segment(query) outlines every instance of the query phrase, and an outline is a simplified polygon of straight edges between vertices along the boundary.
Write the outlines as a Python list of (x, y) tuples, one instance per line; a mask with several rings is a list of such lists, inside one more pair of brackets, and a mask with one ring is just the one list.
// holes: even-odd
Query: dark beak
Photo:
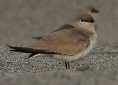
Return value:
[(94, 13), (99, 13), (99, 11), (95, 9), (94, 9), (90, 11)]

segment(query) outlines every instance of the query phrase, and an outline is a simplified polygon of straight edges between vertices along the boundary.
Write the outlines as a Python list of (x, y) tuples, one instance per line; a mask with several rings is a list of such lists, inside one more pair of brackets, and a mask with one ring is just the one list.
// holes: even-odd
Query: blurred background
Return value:
[(97, 19), (95, 19), (97, 24), (97, 33), (99, 38), (98, 39), (97, 46), (117, 46), (118, 44), (118, 0), (0, 0), (0, 44), (4, 44), (15, 45), (19, 44), (22, 45), (29, 45), (37, 41), (31, 37), (33, 37), (44, 36), (57, 29), (58, 29), (59, 26), (69, 22), (70, 21), (74, 18), (75, 18), (78, 13), (79, 9), (80, 9), (85, 6), (92, 6), (99, 10), (100, 12)]

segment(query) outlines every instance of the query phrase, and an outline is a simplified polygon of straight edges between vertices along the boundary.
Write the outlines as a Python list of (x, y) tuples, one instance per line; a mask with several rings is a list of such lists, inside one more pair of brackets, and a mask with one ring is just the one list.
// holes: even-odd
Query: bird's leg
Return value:
[(65, 62), (66, 69), (70, 69), (70, 63), (69, 62)]

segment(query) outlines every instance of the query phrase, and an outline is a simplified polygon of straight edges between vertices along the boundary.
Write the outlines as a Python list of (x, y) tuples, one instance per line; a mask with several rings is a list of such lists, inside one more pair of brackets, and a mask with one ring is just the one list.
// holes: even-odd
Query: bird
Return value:
[[(87, 13), (90, 14), (95, 20), (97, 17), (97, 15), (99, 12), (100, 11), (95, 8), (91, 6), (84, 6), (86, 7), (81, 8), (78, 13), (78, 15), (82, 14), (83, 13)], [(42, 36), (38, 37), (34, 37), (32, 38), (38, 40), (42, 38)]]
[(27, 58), (43, 55), (50, 55), (54, 58), (64, 61), (67, 69), (70, 68), (70, 62), (73, 62), (78, 60), (86, 56), (92, 49), (95, 45), (97, 40), (97, 36), (94, 24), (95, 22), (93, 18), (90, 14), (87, 13), (83, 13), (76, 17), (76, 19), (69, 23), (63, 25), (58, 29), (52, 32), (48, 35), (43, 37), (37, 41), (37, 42), (26, 47), (22, 47), (14, 46), (7, 45), (7, 46), (12, 49), (10, 51), (26, 53), (30, 53), (30, 54)]

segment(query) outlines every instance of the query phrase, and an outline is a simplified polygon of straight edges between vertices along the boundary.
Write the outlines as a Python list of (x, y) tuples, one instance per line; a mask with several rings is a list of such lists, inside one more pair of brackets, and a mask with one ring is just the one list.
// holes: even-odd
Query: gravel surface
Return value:
[[(10, 73), (20, 73), (35, 72), (33, 73), (37, 72), (54, 71), (62, 70), (66, 70), (66, 68), (64, 62), (60, 60), (58, 60), (48, 56), (44, 57), (33, 57), (28, 59), (24, 59), (27, 58), (28, 54), (24, 53), (14, 52), (8, 51), (11, 50), (7, 47), (3, 45), (0, 48), (0, 60), (1, 66), (0, 68), (2, 68), (1, 71)], [(97, 47), (94, 49), (93, 50), (87, 57), (83, 58), (76, 62), (71, 62), (70, 65), (71, 63), (71, 68), (72, 70), (76, 70), (80, 68), (87, 67), (85, 68), (89, 67), (92, 70), (96, 71), (107, 70), (117, 70), (118, 66), (118, 47), (114, 46), (116, 47)]]
[(47, 56), (45, 57), (34, 57), (26, 60), (25, 58), (29, 55), (25, 53), (12, 52), (8, 50), (10, 50), (10, 49), (4, 45), (1, 45), (0, 48), (0, 77), (1, 75), (0, 81), (0, 85), (16, 85), (14, 84), (21, 85), (30, 85), (34, 84), (39, 85), (37, 84), (44, 85), (54, 85), (52, 84), (61, 85), (78, 85), (76, 84), (82, 85), (86, 85), (87, 83), (91, 83), (88, 85), (117, 85), (118, 81), (117, 82), (118, 76), (118, 48), (117, 46), (113, 47), (98, 47), (94, 48), (90, 54), (84, 58), (79, 60), (76, 62), (71, 62), (71, 67), (70, 69), (66, 69), (64, 62)]

